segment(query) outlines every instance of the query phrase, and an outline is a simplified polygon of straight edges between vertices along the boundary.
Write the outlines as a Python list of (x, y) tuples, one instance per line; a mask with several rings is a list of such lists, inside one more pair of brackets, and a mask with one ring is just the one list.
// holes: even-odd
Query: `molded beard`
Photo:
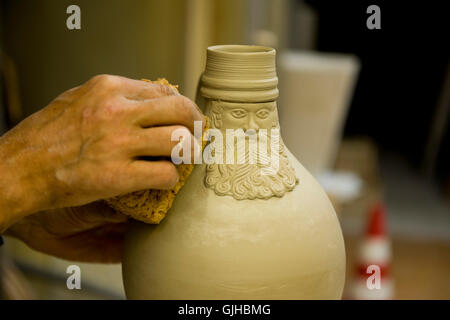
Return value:
[[(261, 163), (260, 154), (256, 155), (257, 162), (254, 164), (249, 163), (249, 159), (250, 149), (248, 139), (246, 139), (245, 147), (245, 160), (243, 164), (236, 163), (234, 164), (211, 164), (207, 165), (206, 170), (205, 183), (207, 187), (213, 189), (217, 195), (222, 196), (228, 195), (238, 200), (250, 199), (268, 199), (274, 196), (281, 197), (287, 192), (292, 191), (298, 182), (294, 169), (290, 164), (289, 160), (285, 152), (285, 148), (283, 143), (280, 138), (279, 149), (279, 167), (277, 171), (269, 170), (271, 164), (265, 164)], [(237, 156), (236, 147), (234, 143), (235, 154)], [(267, 144), (270, 146), (270, 137)]]

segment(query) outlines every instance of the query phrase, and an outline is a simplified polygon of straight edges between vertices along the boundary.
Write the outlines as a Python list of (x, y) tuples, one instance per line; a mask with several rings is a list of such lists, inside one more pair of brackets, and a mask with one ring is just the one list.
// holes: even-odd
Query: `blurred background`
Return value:
[[(450, 72), (448, 43), (450, 24), (443, 2), (423, 2), (419, 5), (390, 1), (242, 0), (75, 0), (1, 0), (0, 27), (1, 72), (0, 103), (0, 131), (4, 132), (32, 113), (44, 107), (61, 92), (78, 85), (99, 73), (116, 74), (137, 79), (165, 77), (172, 83), (179, 84), (182, 93), (195, 100), (198, 81), (204, 68), (206, 47), (216, 44), (257, 44), (276, 47), (280, 93), (279, 110), (282, 134), (287, 146), (317, 178), (330, 196), (342, 225), (347, 249), (347, 282), (343, 298), (450, 299), (450, 137), (448, 127), (450, 100)], [(3, 299), (124, 299), (120, 265), (80, 264), (83, 278), (83, 290), (68, 290), (66, 268), (73, 263), (35, 252), (15, 240), (8, 238), (0, 249), (0, 282)], [(366, 276), (364, 267), (368, 262), (382, 265), (382, 289), (369, 291), (361, 285)], [(74, 3), (81, 8), (81, 30), (68, 30), (66, 8)], [(381, 29), (369, 29), (366, 23), (371, 14), (366, 9), (375, 3), (380, 9)]]

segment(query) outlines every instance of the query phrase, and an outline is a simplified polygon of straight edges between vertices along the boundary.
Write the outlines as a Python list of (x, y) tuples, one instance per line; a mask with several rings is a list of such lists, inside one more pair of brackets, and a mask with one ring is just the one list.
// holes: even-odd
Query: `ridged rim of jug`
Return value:
[(258, 102), (271, 101), (275, 100), (278, 96), (276, 68), (275, 61), (276, 52), (273, 48), (261, 46), (243, 45), (218, 45), (207, 48), (207, 58), (205, 71), (202, 77), (200, 93), (206, 98), (238, 102)]

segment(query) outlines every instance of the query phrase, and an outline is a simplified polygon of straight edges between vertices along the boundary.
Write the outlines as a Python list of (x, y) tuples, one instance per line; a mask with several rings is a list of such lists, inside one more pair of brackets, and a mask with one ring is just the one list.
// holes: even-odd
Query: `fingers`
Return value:
[[(156, 126), (183, 125), (193, 132), (194, 131), (195, 121), (200, 121), (204, 128), (204, 117), (198, 107), (189, 99), (179, 94), (169, 86), (158, 84), (116, 76), (104, 75), (99, 75), (88, 81), (88, 83), (79, 89), (74, 89), (75, 91), (80, 90), (84, 87), (90, 87), (92, 94), (100, 99), (95, 105), (98, 107), (93, 110), (89, 109), (82, 114), (86, 118), (91, 115), (97, 120), (107, 119), (109, 124), (113, 120), (131, 121), (133, 123), (145, 128)], [(119, 93), (122, 99), (117, 99)]]
[[(128, 223), (122, 222), (118, 222), (112, 223), (108, 222), (109, 217), (99, 215), (96, 219), (102, 223), (91, 223), (92, 217), (84, 217), (53, 210), (49, 212), (44, 212), (29, 216), (23, 219), (18, 228), (14, 225), (14, 232), (10, 235), (20, 239), (35, 250), (65, 259), (76, 261), (109, 263), (120, 262), (124, 235)], [(74, 222), (77, 226), (73, 226)]]
[(184, 160), (193, 160), (194, 152), (200, 148), (200, 145), (195, 138), (187, 128), (182, 126), (164, 126), (160, 127), (156, 127), (140, 130), (140, 133), (132, 137), (129, 146), (132, 156), (136, 157), (149, 156), (177, 157), (180, 158), (185, 156)]
[(82, 232), (62, 238), (49, 239), (44, 243), (30, 244), (31, 247), (42, 252), (65, 259), (82, 262), (101, 263), (117, 263), (121, 261), (124, 236), (127, 224), (123, 223), (121, 224), (106, 224), (100, 227)]
[(177, 91), (169, 86), (131, 79), (119, 76), (107, 75), (97, 75), (91, 79), (86, 83), (86, 87), (89, 88), (94, 89), (94, 91), (102, 90), (109, 94), (116, 93), (121, 94), (130, 100), (143, 100), (152, 99), (160, 97), (174, 95), (178, 94)]
[(173, 163), (165, 160), (153, 161), (135, 160), (128, 165), (120, 174), (123, 175), (122, 184), (123, 189), (129, 192), (148, 189), (172, 189), (178, 183), (179, 179), (178, 171)]
[(148, 82), (140, 80), (134, 80), (125, 78), (123, 89), (126, 98), (130, 100), (147, 100), (162, 97), (168, 96), (179, 95), (177, 91), (169, 86), (165, 85)]
[(96, 201), (82, 206), (76, 207), (72, 207), (54, 210), (61, 216), (65, 216), (60, 213), (66, 213), (65, 217), (71, 217), (68, 220), (75, 222), (76, 225), (82, 226), (86, 229), (90, 229), (95, 228), (101, 226), (105, 224), (119, 224), (128, 221), (128, 216), (118, 213), (111, 208), (102, 201)]
[(157, 99), (139, 102), (139, 107), (134, 109), (135, 115), (135, 120), (137, 124), (143, 127), (170, 125), (180, 124), (186, 127), (193, 132), (194, 130), (194, 121), (200, 121), (204, 122), (204, 117), (194, 102), (183, 96), (180, 95), (176, 96), (167, 96)]

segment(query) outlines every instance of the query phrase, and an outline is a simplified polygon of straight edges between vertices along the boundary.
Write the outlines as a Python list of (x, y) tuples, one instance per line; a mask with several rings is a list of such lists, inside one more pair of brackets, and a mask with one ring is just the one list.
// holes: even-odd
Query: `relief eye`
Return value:
[(263, 110), (259, 110), (256, 114), (258, 118), (263, 119), (267, 118), (269, 115), (269, 111), (264, 109)]
[(245, 110), (241, 109), (236, 109), (231, 111), (231, 115), (235, 118), (242, 118), (246, 116), (247, 114), (247, 112)]

